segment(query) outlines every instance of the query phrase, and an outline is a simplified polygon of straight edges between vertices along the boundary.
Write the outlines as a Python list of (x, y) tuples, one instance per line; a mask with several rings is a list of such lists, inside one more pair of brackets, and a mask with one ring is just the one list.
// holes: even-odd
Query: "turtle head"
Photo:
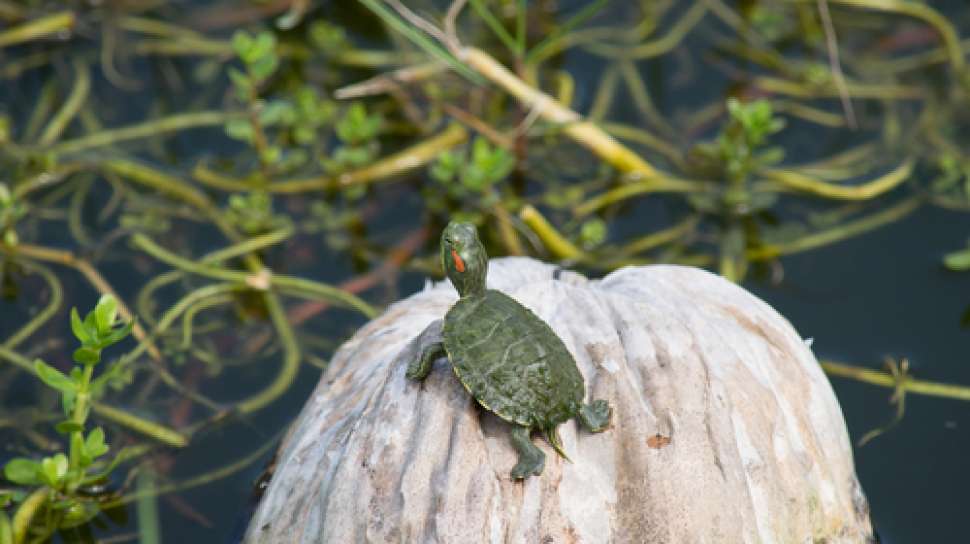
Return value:
[(488, 257), (482, 244), (478, 237), (475, 226), (471, 224), (452, 221), (444, 230), (441, 237), (441, 254), (444, 270), (461, 297), (484, 294), (485, 289), (485, 282), (487, 270)]

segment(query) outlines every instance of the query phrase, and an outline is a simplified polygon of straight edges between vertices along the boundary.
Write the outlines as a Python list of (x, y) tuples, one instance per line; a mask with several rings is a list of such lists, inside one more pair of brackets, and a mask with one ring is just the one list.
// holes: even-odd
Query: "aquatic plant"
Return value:
[[(19, 391), (37, 402), (31, 411), (4, 398), (0, 429), (15, 455), (47, 462), (54, 477), (61, 472), (47, 432), (57, 412), (48, 386), (36, 380), (35, 356), (56, 362), (70, 306), (85, 306), (85, 297), (113, 296), (120, 321), (132, 324), (133, 347), (96, 367), (117, 386), (103, 390), (82, 438), (100, 426), (114, 449), (90, 464), (99, 467), (121, 442), (140, 447), (137, 467), (119, 466), (110, 505), (138, 504), (140, 539), (158, 538), (156, 496), (230, 476), (258, 459), (262, 445), (230, 453), (215, 467), (190, 466), (190, 477), (172, 477), (170, 450), (196, 452), (216, 428), (245, 439), (291, 395), (300, 396), (301, 372), (318, 372), (341, 339), (400, 295), (399, 286), (442, 271), (431, 241), (446, 218), (474, 220), (492, 255), (531, 255), (598, 274), (629, 264), (674, 263), (708, 267), (738, 282), (783, 283), (789, 256), (833, 246), (939, 207), (960, 214), (970, 211), (970, 169), (965, 158), (969, 78), (958, 24), (929, 3), (854, 1), (728, 4), (720, 1), (575, 3), (557, 13), (547, 2), (362, 0), (336, 3), (285, 2), (197, 5), (0, 3), (3, 105), (0, 112), (0, 343), (0, 391)], [(964, 390), (911, 377), (901, 363), (882, 371), (828, 361), (827, 372), (904, 392), (963, 398)], [(965, 270), (966, 252), (953, 246), (942, 266)], [(66, 473), (22, 490), (67, 488)], [(60, 450), (74, 474), (69, 445)]]
[(8, 481), (23, 487), (14, 491), (0, 491), (0, 507), (13, 503), (18, 505), (12, 520), (0, 509), (0, 542), (14, 543), (43, 540), (58, 530), (71, 528), (88, 522), (100, 512), (99, 498), (90, 494), (88, 488), (105, 481), (117, 464), (125, 459), (124, 451), (115, 454), (112, 459), (101, 459), (111, 450), (105, 442), (105, 432), (101, 426), (86, 430), (93, 403), (99, 400), (109, 383), (123, 378), (116, 372), (104, 372), (96, 378), (94, 372), (101, 360), (102, 351), (122, 341), (130, 334), (134, 322), (118, 324), (118, 302), (110, 294), (101, 298), (93, 310), (82, 320), (75, 308), (71, 313), (71, 329), (80, 345), (73, 353), (74, 366), (67, 375), (37, 358), (33, 363), (33, 371), (44, 384), (60, 393), (65, 419), (55, 425), (56, 431), (67, 439), (67, 447), (56, 453), (38, 460), (20, 457), (12, 459), (4, 465), (3, 474)]

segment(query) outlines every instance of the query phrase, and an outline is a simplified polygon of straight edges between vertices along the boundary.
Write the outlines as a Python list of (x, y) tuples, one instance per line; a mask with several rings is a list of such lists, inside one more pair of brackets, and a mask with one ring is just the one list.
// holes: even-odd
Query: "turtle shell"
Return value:
[(484, 295), (461, 298), (449, 311), (444, 320), (444, 346), (458, 378), (481, 405), (507, 421), (532, 428), (549, 429), (576, 415), (584, 398), (584, 383), (575, 361), (562, 341), (550, 327), (531, 311), (507, 295), (496, 290), (486, 290)]

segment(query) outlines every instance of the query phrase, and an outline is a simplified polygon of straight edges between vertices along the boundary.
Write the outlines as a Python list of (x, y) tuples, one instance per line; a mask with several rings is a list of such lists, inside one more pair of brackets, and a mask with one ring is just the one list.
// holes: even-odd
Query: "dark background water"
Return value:
[[(813, 349), (817, 356), (877, 368), (884, 356), (907, 357), (917, 378), (963, 384), (970, 383), (967, 355), (970, 350), (970, 331), (959, 323), (970, 302), (970, 284), (964, 276), (947, 271), (939, 264), (943, 253), (964, 243), (970, 223), (966, 215), (926, 208), (908, 218), (857, 239), (784, 259), (786, 279), (780, 288), (746, 285), (789, 319), (802, 336), (814, 338)], [(970, 414), (963, 402), (908, 395), (905, 416), (899, 425), (855, 451), (856, 470), (870, 503), (873, 520), (885, 543), (956, 542), (964, 539), (962, 519), (965, 492), (970, 484), (964, 453), (970, 445)], [(891, 391), (833, 377), (832, 381), (853, 441), (890, 420), (895, 408), (887, 404)]]
[[(970, 232), (970, 215), (925, 205), (906, 218), (863, 235), (779, 260), (785, 274), (780, 281), (749, 279), (742, 283), (788, 318), (802, 336), (814, 338), (813, 349), (818, 357), (878, 369), (885, 356), (908, 359), (917, 378), (970, 385), (970, 332), (960, 321), (970, 305), (970, 275), (946, 271), (941, 262), (943, 254), (964, 247)], [(965, 456), (970, 447), (970, 415), (964, 402), (909, 395), (905, 419), (893, 429), (855, 451), (856, 468), (872, 509), (872, 518), (885, 543), (956, 542), (965, 539), (963, 518), (970, 481)], [(253, 484), (271, 455), (234, 475), (159, 501), (164, 542), (226, 542), (236, 540), (244, 528), (252, 501)], [(294, 386), (280, 400), (253, 416), (215, 428), (176, 455), (171, 477), (178, 481), (226, 465), (278, 438), (279, 432), (297, 413), (318, 379), (321, 370), (305, 364)], [(671, 83), (682, 53), (702, 66), (710, 40), (701, 32), (691, 34), (676, 54), (638, 64), (659, 107), (665, 113), (691, 110), (727, 96), (737, 83), (715, 70), (701, 71), (687, 82)], [(370, 238), (389, 245), (428, 218), (418, 187), (426, 175), (422, 172), (371, 195), (384, 211), (367, 226)], [(199, 89), (186, 88), (180, 97), (153, 92), (151, 83), (159, 74), (149, 60), (133, 61), (133, 74), (146, 83), (144, 93), (118, 91), (95, 72), (93, 99), (102, 104), (109, 126), (145, 119), (152, 101), (198, 101)], [(356, 271), (352, 256), (305, 238), (266, 253), (266, 263), (272, 268), (337, 284)], [(836, 378), (833, 382), (853, 441), (888, 421), (896, 409), (887, 402), (892, 391)], [(823, 130), (794, 120), (777, 139), (793, 162), (804, 162), (876, 136), (879, 128), (856, 132)], [(677, 197), (663, 196), (641, 200), (610, 220), (611, 241), (665, 227), (687, 207)], [(200, 156), (219, 156), (240, 149), (217, 129), (203, 129), (166, 139), (172, 168), (190, 168)], [(203, 385), (206, 393), (226, 400), (244, 397), (246, 391), (255, 391), (275, 375), (274, 357), (260, 367), (228, 371)], [(39, 70), (0, 88), (0, 106), (22, 122), (51, 70)], [(119, 242), (100, 267), (125, 297), (133, 296), (145, 281), (124, 243)], [(576, 109), (588, 109), (603, 62), (582, 52), (565, 56), (562, 64), (577, 78)], [(305, 327), (336, 342), (350, 335), (364, 320), (350, 312), (330, 311)], [(386, 47), (388, 42), (371, 25), (362, 23), (360, 8), (326, 4), (311, 15), (356, 21), (362, 43)], [(376, 288), (364, 296), (378, 305), (419, 290), (426, 278), (422, 273), (404, 271), (389, 290)], [(226, 243), (214, 231), (194, 225), (178, 225), (174, 236), (190, 239), (195, 256)], [(98, 297), (71, 271), (59, 273), (68, 294), (67, 304), (89, 309)], [(0, 338), (22, 322), (22, 313), (32, 302), (23, 298), (0, 301)], [(931, 3), (949, 14), (963, 34), (970, 33), (966, 6), (962, 2)], [(103, 228), (92, 220), (109, 192), (102, 187), (93, 190), (84, 214), (92, 234)], [(619, 97), (610, 117), (636, 125), (637, 114), (628, 97)], [(48, 227), (34, 241), (70, 248), (71, 238), (64, 231)], [(36, 400), (8, 388), (7, 406), (28, 405)], [(312, 250), (308, 259), (292, 259), (294, 249), (308, 245)], [(419, 255), (434, 255), (435, 248), (428, 242)], [(839, 111), (837, 101), (831, 101), (830, 111)], [(909, 194), (909, 186), (896, 191)]]

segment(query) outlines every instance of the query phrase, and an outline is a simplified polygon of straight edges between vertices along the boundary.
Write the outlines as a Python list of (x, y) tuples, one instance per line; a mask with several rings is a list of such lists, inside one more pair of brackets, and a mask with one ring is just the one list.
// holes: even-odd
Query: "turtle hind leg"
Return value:
[(582, 406), (579, 411), (578, 416), (582, 424), (589, 432), (596, 433), (604, 431), (609, 426), (611, 417), (612, 409), (606, 401), (601, 399)]
[(519, 455), (519, 460), (511, 472), (512, 479), (524, 479), (531, 475), (539, 475), (543, 471), (545, 460), (545, 454), (531, 442), (530, 435), (530, 428), (522, 426), (515, 426), (512, 431), (511, 435), (512, 443)]

